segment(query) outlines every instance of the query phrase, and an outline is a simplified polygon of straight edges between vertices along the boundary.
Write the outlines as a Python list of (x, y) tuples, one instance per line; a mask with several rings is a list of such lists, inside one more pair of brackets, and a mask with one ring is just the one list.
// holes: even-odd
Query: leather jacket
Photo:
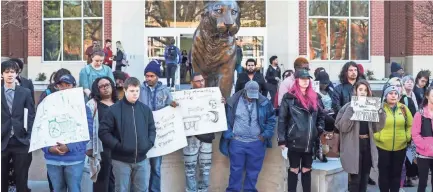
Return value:
[(334, 107), (334, 111), (338, 113), (339, 110), (347, 103), (351, 101), (351, 99), (353, 92), (353, 85), (349, 83), (345, 83), (343, 84), (339, 84), (339, 85), (335, 87), (333, 96), (332, 97), (333, 103), (335, 104)]
[(294, 95), (290, 93), (286, 93), (283, 97), (281, 105), (279, 110), (280, 112), (278, 119), (278, 145), (285, 145), (291, 151), (310, 153), (314, 152), (313, 148), (316, 146), (317, 139), (320, 134), (322, 134), (324, 127), (324, 115), (320, 106), (315, 110), (305, 109), (301, 104), (299, 100)]

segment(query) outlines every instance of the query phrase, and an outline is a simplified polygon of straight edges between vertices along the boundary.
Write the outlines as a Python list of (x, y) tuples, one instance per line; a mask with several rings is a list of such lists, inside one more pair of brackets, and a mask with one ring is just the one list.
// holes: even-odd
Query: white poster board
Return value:
[(186, 137), (183, 126), (182, 118), (178, 111), (174, 108), (170, 106), (161, 109), (153, 112), (154, 122), (155, 120), (156, 134), (154, 147), (149, 150), (147, 154), (147, 158), (162, 156), (176, 151), (183, 148), (187, 146), (187, 142)]
[(83, 92), (83, 88), (74, 88), (55, 92), (47, 96), (38, 106), (34, 123), (32, 129), (29, 152), (35, 151), (44, 147), (57, 145), (58, 142), (65, 144), (90, 140), (89, 135), (87, 117)]
[(352, 96), (351, 105), (353, 109), (354, 113), (352, 117), (351, 116), (351, 120), (363, 121), (374, 122), (379, 122), (379, 118), (378, 111), (381, 107), (382, 103), (379, 97), (362, 97)]
[(180, 110), (180, 113), (183, 119), (185, 131), (186, 136), (198, 135), (203, 134), (223, 131), (227, 130), (227, 124), (224, 104), (222, 102), (222, 95), (218, 87), (214, 87), (210, 88), (206, 88), (185, 90), (176, 92), (173, 93), (173, 99), (180, 104), (176, 109)]

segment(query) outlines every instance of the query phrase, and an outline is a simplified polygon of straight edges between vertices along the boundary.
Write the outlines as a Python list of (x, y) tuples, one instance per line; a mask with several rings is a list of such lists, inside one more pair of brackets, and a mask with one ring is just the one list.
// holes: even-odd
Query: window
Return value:
[[(145, 4), (145, 27), (152, 28), (158, 27), (165, 28), (171, 27), (182, 28), (196, 28), (199, 24), (201, 18), (201, 14), (203, 13), (206, 6), (207, 0), (196, 0), (192, 1), (178, 0), (147, 0)], [(266, 27), (266, 1), (237, 1), (241, 11), (241, 27)]]
[(238, 36), (238, 45), (240, 45), (242, 49), (243, 56), (241, 65), (245, 68), (245, 64), (246, 60), (251, 58), (256, 60), (257, 62), (257, 68), (261, 68), (265, 65), (264, 60), (264, 37), (262, 36)]
[(310, 0), (308, 6), (308, 51), (310, 60), (369, 60), (369, 20), (369, 7), (370, 5), (368, 0), (358, 0), (354, 1), (342, 0)]
[(88, 58), (85, 53), (87, 48), (91, 47), (93, 41), (97, 41), (101, 46), (103, 43), (103, 0), (44, 0), (43, 3), (43, 57), (44, 61), (84, 61)]
[(149, 60), (158, 60), (161, 64), (163, 68), (163, 69), (161, 72), (162, 77), (165, 77), (165, 68), (166, 68), (164, 55), (165, 49), (166, 46), (170, 44), (170, 42), (176, 37), (148, 37), (147, 42), (148, 44), (147, 53)]

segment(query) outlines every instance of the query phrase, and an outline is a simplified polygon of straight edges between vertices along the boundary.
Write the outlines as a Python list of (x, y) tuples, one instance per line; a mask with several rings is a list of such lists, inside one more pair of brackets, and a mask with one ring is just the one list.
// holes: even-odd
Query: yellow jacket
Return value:
[[(385, 126), (380, 132), (374, 133), (374, 139), (377, 146), (381, 149), (388, 151), (398, 151), (403, 149), (407, 147), (407, 143), (411, 140), (411, 130), (413, 117), (409, 109), (403, 104), (397, 103), (396, 108), (392, 109), (386, 104), (384, 106), (384, 110), (386, 114), (386, 119)], [(406, 119), (402, 112), (403, 108), (406, 112)]]

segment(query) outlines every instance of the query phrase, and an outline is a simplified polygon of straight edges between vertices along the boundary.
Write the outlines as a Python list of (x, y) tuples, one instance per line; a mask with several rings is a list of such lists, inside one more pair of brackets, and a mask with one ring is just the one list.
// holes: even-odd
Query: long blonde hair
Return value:
[(118, 49), (124, 53), (125, 52), (123, 47), (120, 41), (117, 41), (116, 44), (117, 49)]

